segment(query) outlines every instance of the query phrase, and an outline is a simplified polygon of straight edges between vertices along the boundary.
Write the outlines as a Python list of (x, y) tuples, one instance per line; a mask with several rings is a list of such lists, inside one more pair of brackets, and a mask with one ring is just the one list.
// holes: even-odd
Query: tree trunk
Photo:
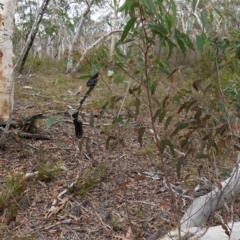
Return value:
[[(207, 229), (207, 228), (200, 229), (196, 227), (192, 227), (187, 230), (188, 231), (182, 230), (181, 234), (181, 238), (179, 237), (178, 230), (173, 231), (169, 233), (163, 237), (157, 238), (147, 238), (147, 240), (181, 240), (179, 239), (186, 240), (235, 240), (239, 240), (240, 238), (240, 222), (235, 222), (237, 223), (222, 224), (224, 225), (211, 227)], [(228, 236), (231, 235), (231, 237)], [(227, 229), (226, 231), (224, 230)]]
[(20, 64), (19, 73), (21, 74), (24, 68), (24, 66), (30, 50), (32, 46), (36, 35), (38, 31), (39, 26), (42, 20), (44, 14), (50, 1), (51, 0), (44, 0), (34, 23), (30, 32), (28, 35), (27, 40), (22, 50), (16, 63), (14, 67), (14, 71), (19, 64)]
[(186, 212), (181, 220), (181, 228), (187, 229), (191, 227), (202, 227), (206, 222), (215, 212), (217, 210), (223, 207), (225, 203), (231, 202), (236, 196), (240, 194), (240, 167), (238, 166), (234, 171), (231, 177), (224, 181), (220, 185), (222, 186), (217, 186), (214, 190), (209, 193), (194, 200), (193, 202)]
[(3, 3), (2, 10), (0, 6), (0, 66), (0, 119), (4, 121), (8, 120), (13, 108), (13, 75), (12, 77), (13, 69), (13, 54), (12, 37), (13, 33), (14, 17), (15, 11), (17, 7), (17, 0), (10, 0), (12, 1), (5, 0), (1, 0), (2, 5)]
[(73, 59), (74, 51), (76, 47), (77, 42), (81, 33), (82, 28), (84, 23), (84, 21), (86, 17), (90, 11), (92, 4), (93, 6), (94, 0), (91, 0), (88, 4), (87, 2), (87, 6), (80, 19), (76, 32), (71, 45), (69, 49), (67, 65), (67, 73), (71, 72), (73, 69)]
[[(194, 200), (193, 202), (186, 212), (181, 220), (181, 237), (186, 237), (187, 234), (189, 239), (199, 239), (206, 240), (211, 239), (216, 240), (229, 239), (224, 229), (227, 229), (227, 233), (232, 235), (230, 239), (239, 239), (240, 233), (240, 222), (232, 223), (228, 224), (222, 223), (222, 226), (213, 227), (201, 229), (206, 223), (209, 217), (213, 217), (215, 211), (221, 208), (226, 204), (234, 200), (234, 198), (240, 194), (240, 165), (238, 165), (232, 173), (231, 177), (226, 180), (222, 182), (217, 184), (215, 189), (209, 193)], [(163, 237), (154, 239), (162, 240), (179, 239), (179, 234), (178, 229), (168, 233), (168, 234)], [(232, 229), (232, 233), (231, 233), (230, 229)], [(193, 236), (193, 238), (190, 237)]]
[[(114, 0), (114, 18), (113, 31), (116, 30), (118, 22), (118, 15), (119, 1), (115, 0)], [(116, 36), (113, 34), (112, 33), (111, 39), (110, 54), (110, 59), (113, 56), (114, 52), (115, 44)]]

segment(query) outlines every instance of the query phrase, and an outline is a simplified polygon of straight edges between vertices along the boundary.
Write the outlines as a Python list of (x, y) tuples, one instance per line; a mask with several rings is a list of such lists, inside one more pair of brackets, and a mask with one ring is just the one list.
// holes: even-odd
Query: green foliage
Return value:
[[(91, 50), (90, 50), (82, 62), (78, 70), (81, 73), (92, 72), (92, 69), (96, 70), (94, 72), (99, 69), (104, 70), (104, 69), (108, 69), (108, 61), (109, 49), (105, 46), (100, 46)], [(80, 58), (76, 58), (75, 61), (78, 61), (79, 59)]]
[(144, 133), (146, 129), (145, 127), (141, 127), (140, 129), (139, 127), (138, 134), (138, 142), (140, 143), (140, 147), (142, 147), (142, 140)]
[(5, 208), (6, 210), (6, 214), (10, 221), (16, 217), (17, 211), (20, 205), (21, 205), (21, 201), (23, 197), (24, 188), (26, 187), (26, 179), (20, 174), (16, 174), (10, 173), (8, 178), (6, 179), (6, 183), (5, 188), (1, 191), (0, 196), (0, 212), (3, 212)]
[(206, 85), (207, 79), (212, 77), (213, 72), (212, 65), (213, 67), (212, 61), (209, 57), (208, 53), (204, 52), (203, 52), (200, 57), (197, 58), (191, 63), (190, 64), (193, 70), (193, 74), (188, 76), (191, 79), (193, 77), (198, 80), (201, 79), (205, 82)]
[[(78, 70), (85, 73), (89, 73), (94, 69), (108, 70), (108, 78), (105, 85), (112, 84), (109, 88), (111, 93), (103, 94), (106, 101), (103, 107), (100, 103), (94, 103), (94, 107), (99, 106), (103, 111), (113, 111), (121, 109), (125, 109), (131, 117), (140, 119), (147, 109), (151, 122), (151, 127), (159, 137), (156, 141), (161, 158), (166, 151), (170, 152), (172, 158), (178, 159), (176, 164), (178, 177), (180, 177), (181, 164), (187, 163), (189, 155), (199, 159), (211, 159), (211, 150), (216, 154), (221, 154), (221, 141), (228, 132), (238, 108), (239, 89), (238, 78), (232, 79), (232, 72), (239, 73), (240, 44), (239, 30), (230, 32), (230, 39), (222, 38), (215, 33), (207, 33), (209, 24), (220, 18), (224, 19), (223, 12), (216, 9), (209, 9), (209, 15), (204, 12), (204, 3), (197, 5), (198, 1), (192, 0), (192, 11), (197, 11), (201, 4), (200, 24), (203, 31), (196, 35), (196, 43), (194, 44), (188, 34), (182, 31), (177, 22), (177, 9), (176, 2), (172, 0), (165, 1), (149, 0), (151, 1), (141, 0), (137, 2), (126, 0), (120, 10), (128, 16), (128, 20), (124, 28), (121, 38), (115, 45), (116, 53), (111, 62), (108, 61), (108, 48), (104, 46), (91, 50), (87, 55)], [(33, 59), (27, 63), (30, 70), (48, 72), (55, 66), (46, 59)], [(178, 86), (174, 86), (178, 68), (182, 63), (191, 65), (193, 70)], [(130, 120), (121, 115), (116, 114), (111, 126), (127, 125)], [(46, 127), (48, 130), (53, 124), (62, 122), (60, 118), (55, 116), (47, 118)], [(140, 146), (142, 146), (144, 133), (146, 127), (145, 125), (138, 128), (137, 135)], [(126, 101), (118, 91), (124, 83), (130, 96)], [(55, 25), (50, 26), (45, 22), (47, 35), (56, 33)], [(180, 149), (186, 152), (186, 156), (183, 160), (177, 156), (175, 149)], [(166, 93), (166, 86), (173, 86), (173, 93)], [(75, 63), (81, 56), (76, 51), (74, 57)], [(60, 11), (58, 16), (62, 19), (66, 18), (64, 12)], [(193, 145), (193, 135), (198, 140), (198, 144)], [(85, 79), (90, 75), (83, 74), (79, 79)], [(117, 84), (117, 93), (114, 92), (114, 84)], [(89, 124), (94, 125), (92, 116)], [(61, 64), (66, 64), (66, 59), (61, 61)], [(226, 95), (230, 101), (223, 100)], [(175, 56), (177, 63), (172, 63)], [(215, 129), (208, 132), (206, 128)], [(75, 25), (69, 22), (71, 28)], [(188, 57), (192, 54), (192, 58)]]
[(214, 54), (215, 57), (214, 62), (215, 66), (218, 65), (218, 68), (221, 70), (225, 68), (229, 69), (233, 72), (240, 72), (239, 62), (240, 56), (240, 33), (239, 29), (234, 31), (230, 32), (231, 40), (225, 37), (221, 38), (221, 36), (217, 35), (209, 39), (209, 41), (212, 47)]
[(116, 232), (122, 229), (121, 222), (114, 218), (111, 218), (109, 224), (115, 232)]
[(174, 130), (171, 134), (171, 138), (172, 137), (178, 133), (179, 131), (188, 127), (188, 123), (186, 122), (179, 122)]
[(203, 47), (203, 40), (201, 36), (202, 35), (197, 35), (196, 37), (196, 41), (198, 49), (200, 52), (203, 52), (204, 48)]
[(85, 171), (83, 170), (82, 174), (79, 176), (75, 184), (74, 183), (73, 191), (75, 195), (83, 197), (84, 196), (101, 182), (101, 181), (105, 176), (107, 172), (107, 170), (106, 166), (102, 165), (99, 165), (98, 167), (94, 169), (92, 168), (86, 169)]
[(239, 111), (240, 97), (239, 99), (240, 88), (239, 75), (237, 74), (232, 74), (232, 71), (230, 70), (228, 71), (224, 71), (221, 75), (221, 87), (224, 94), (228, 100), (228, 104), (226, 107), (230, 108), (228, 109), (230, 110), (238, 112)]
[[(47, 130), (53, 126), (55, 124), (57, 124), (61, 126), (62, 125), (63, 117), (64, 116), (49, 116), (46, 120), (45, 127)], [(72, 110), (71, 111), (70, 109), (69, 114), (71, 117), (74, 111)]]
[[(196, 49), (188, 35), (176, 27), (176, 6), (174, 1), (159, 2), (155, 0), (134, 2), (126, 0), (120, 10), (130, 17), (120, 40), (116, 45), (116, 55), (114, 60), (117, 67), (130, 75), (138, 84), (137, 88), (130, 87), (129, 93), (135, 101), (135, 114), (129, 106), (125, 108), (137, 118), (141, 114), (143, 103), (146, 104), (154, 133), (154, 137), (161, 161), (164, 166), (163, 157), (167, 151), (171, 158), (176, 160), (176, 173), (180, 179), (182, 166), (187, 163), (189, 158), (193, 158), (199, 161), (213, 161), (213, 156), (220, 156), (223, 152), (223, 142), (231, 131), (230, 125), (233, 121), (236, 111), (232, 108), (233, 112), (229, 113), (230, 102), (237, 102), (239, 87), (237, 82), (227, 81), (223, 85), (218, 79), (222, 76), (215, 77), (220, 73), (211, 67), (215, 64), (220, 69), (231, 68), (236, 72), (236, 65), (232, 64), (237, 59), (239, 48), (237, 33), (235, 33), (235, 40), (230, 42), (214, 40), (208, 37), (206, 30), (209, 22), (214, 21), (214, 16), (210, 14), (208, 18), (201, 14), (200, 19), (203, 32), (196, 36)], [(159, 83), (167, 79), (172, 84), (178, 69), (171, 70), (171, 57), (176, 49), (185, 57), (190, 54), (191, 50), (198, 51), (199, 55), (192, 63), (194, 72), (191, 84), (181, 83), (174, 94), (161, 94)], [(140, 126), (137, 137), (141, 148), (143, 145), (143, 135), (147, 126)], [(232, 101), (228, 102), (224, 101), (219, 97), (222, 93), (227, 94)], [(159, 59), (155, 58), (154, 53), (156, 41), (159, 45)], [(129, 44), (125, 52), (121, 51), (121, 45)], [(192, 1), (192, 8), (196, 10), (198, 1)], [(176, 149), (180, 149), (185, 154), (180, 155)], [(157, 128), (161, 129), (159, 134)], [(155, 136), (160, 136), (156, 140)]]
[(47, 164), (43, 164), (39, 166), (37, 178), (38, 182), (39, 180), (42, 181), (49, 182), (55, 178), (61, 171), (61, 166), (55, 166), (54, 164), (50, 163), (45, 163)]
[(121, 39), (122, 43), (127, 36), (129, 32), (133, 27), (136, 20), (136, 18), (131, 18), (126, 25), (122, 34), (122, 35)]
[(184, 161), (186, 158), (182, 156), (183, 157), (179, 157), (177, 160), (176, 169), (177, 173), (177, 177), (180, 178), (181, 176), (181, 166), (182, 166)]
[[(161, 3), (157, 4), (158, 3), (152, 0), (148, 2), (144, 1), (137, 3), (130, 1), (126, 1), (123, 5), (120, 10), (130, 15), (130, 19), (126, 25), (124, 31), (122, 35), (121, 42), (123, 43), (128, 34), (130, 38), (125, 42), (133, 41), (133, 39), (140, 35), (142, 42), (146, 42), (149, 47), (154, 43), (156, 39), (160, 39), (162, 48), (166, 48), (168, 45), (168, 57), (170, 57), (172, 53), (173, 47), (179, 46), (184, 53), (188, 47), (189, 48), (193, 49), (193, 45), (191, 41), (187, 35), (175, 28), (176, 10), (176, 6), (174, 1), (167, 1), (165, 6)], [(136, 17), (139, 13), (139, 18)], [(149, 21), (146, 20), (150, 17)], [(154, 21), (154, 24), (150, 23)]]
[(46, 121), (45, 128), (48, 129), (55, 123), (57, 122), (58, 118), (57, 116), (51, 116), (53, 117), (48, 117)]

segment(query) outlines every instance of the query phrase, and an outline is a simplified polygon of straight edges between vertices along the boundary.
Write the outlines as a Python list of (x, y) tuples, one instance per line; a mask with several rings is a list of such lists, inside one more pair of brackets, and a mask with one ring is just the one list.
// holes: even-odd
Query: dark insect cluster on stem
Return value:
[(82, 105), (85, 101), (88, 96), (89, 96), (91, 92), (94, 88), (96, 85), (98, 80), (99, 72), (98, 72), (92, 76), (87, 82), (86, 86), (89, 87), (89, 88), (85, 95), (81, 100), (80, 102), (80, 106), (78, 107), (77, 111), (72, 114), (74, 126), (75, 126), (75, 133), (76, 137), (80, 139), (82, 137), (83, 133), (82, 123), (80, 119), (79, 118), (79, 111)]
[(87, 82), (86, 86), (91, 87), (96, 85), (98, 80), (99, 72), (98, 72), (92, 76)]

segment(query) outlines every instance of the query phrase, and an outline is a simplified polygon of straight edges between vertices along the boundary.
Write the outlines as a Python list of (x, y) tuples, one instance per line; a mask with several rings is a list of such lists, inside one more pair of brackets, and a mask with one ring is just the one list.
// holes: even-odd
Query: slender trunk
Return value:
[(38, 31), (39, 26), (42, 20), (44, 14), (50, 1), (51, 0), (44, 0), (35, 21), (29, 34), (26, 42), (15, 65), (14, 67), (14, 71), (19, 64), (20, 64), (19, 73), (22, 73), (27, 58), (30, 50), (32, 46), (36, 35)]
[(61, 47), (61, 43), (62, 41), (61, 36), (61, 32), (59, 31), (57, 42), (54, 53), (54, 59), (55, 61), (60, 60), (61, 56), (61, 49), (60, 51)]
[(58, 52), (58, 61), (60, 61), (64, 55), (64, 39), (60, 36), (59, 35), (59, 39)]
[(14, 20), (14, 16), (17, 6), (17, 0), (12, 0), (10, 1), (6, 0), (2, 0), (3, 7), (0, 11), (0, 39), (3, 41), (0, 41), (0, 117), (3, 121), (7, 121), (6, 125), (0, 139), (0, 147), (5, 147), (6, 136), (9, 128), (13, 113), (14, 91), (13, 68), (13, 49), (12, 40)]
[(88, 4), (80, 19), (76, 32), (71, 45), (69, 49), (67, 65), (67, 73), (71, 72), (73, 69), (73, 59), (74, 51), (76, 47), (77, 42), (81, 33), (82, 28), (84, 23), (84, 21), (86, 17), (90, 11), (92, 4), (93, 6), (94, 0), (91, 0)]
[(12, 75), (13, 69), (13, 51), (12, 40), (14, 20), (14, 16), (17, 5), (17, 0), (7, 1), (9, 0), (2, 0), (3, 9), (0, 8), (0, 40), (1, 38), (0, 45), (0, 117), (3, 121), (7, 121), (9, 119), (9, 115), (12, 110), (13, 106), (13, 79)]
[(51, 36), (48, 36), (47, 39), (46, 54), (48, 58), (51, 58), (52, 54), (52, 42), (53, 40)]
[[(113, 31), (116, 30), (118, 22), (118, 13), (119, 1), (118, 4), (116, 0), (116, 3), (114, 0), (114, 18)], [(110, 54), (110, 59), (113, 56), (115, 47), (116, 36), (113, 34), (112, 33), (111, 39)]]

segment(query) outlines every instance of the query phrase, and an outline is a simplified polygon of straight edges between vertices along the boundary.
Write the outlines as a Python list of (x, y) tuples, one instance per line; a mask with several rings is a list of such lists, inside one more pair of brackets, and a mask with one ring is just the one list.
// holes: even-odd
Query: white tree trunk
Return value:
[[(229, 239), (236, 240), (240, 239), (240, 222), (232, 223), (228, 224), (227, 228), (230, 234), (231, 234), (231, 238), (229, 238), (221, 226), (200, 229), (205, 225), (207, 221), (215, 212), (217, 210), (221, 208), (226, 204), (232, 201), (236, 196), (240, 194), (240, 166), (238, 165), (232, 173), (231, 177), (226, 180), (222, 182), (217, 184), (215, 189), (209, 193), (194, 200), (181, 220), (181, 237), (188, 235), (187, 239), (218, 240)], [(178, 229), (168, 233), (168, 234), (163, 237), (154, 239), (163, 240), (179, 239), (179, 233)], [(153, 239), (155, 238), (148, 238)]]
[(73, 59), (74, 51), (76, 48), (77, 41), (79, 40), (79, 35), (80, 37), (81, 32), (84, 22), (84, 21), (86, 17), (90, 11), (92, 4), (93, 6), (94, 0), (91, 0), (88, 4), (87, 2), (87, 6), (82, 15), (79, 22), (76, 32), (71, 45), (70, 46), (68, 55), (67, 68), (67, 73), (71, 72), (73, 69)]
[(13, 106), (13, 75), (12, 77), (13, 69), (13, 50), (12, 41), (14, 18), (15, 11), (17, 7), (17, 0), (1, 0), (3, 10), (0, 5), (0, 117), (3, 121), (7, 121), (9, 118), (10, 112), (12, 112)]
[(52, 37), (50, 36), (48, 36), (46, 42), (47, 40), (46, 53), (47, 57), (51, 58), (52, 52)]
[[(220, 226), (211, 227), (207, 229), (208, 228), (199, 229), (201, 228), (194, 227), (187, 229), (189, 230), (183, 230), (182, 228), (181, 235), (181, 239), (186, 240), (184, 239), (193, 240), (239, 240), (240, 238), (240, 222), (233, 223), (235, 224), (229, 223), (226, 227), (231, 235), (231, 237), (230, 237), (226, 234), (224, 229)], [(180, 239), (179, 235), (178, 230), (176, 230), (169, 233), (163, 237), (156, 239), (158, 240), (178, 240)], [(152, 239), (148, 238), (147, 240), (153, 240), (153, 238)]]
[[(113, 31), (117, 29), (118, 21), (118, 13), (119, 5), (120, 1), (116, 0), (112, 1), (114, 2), (114, 18)], [(114, 52), (116, 37), (114, 34), (112, 34), (111, 39), (110, 54), (110, 59), (113, 56)]]
[(207, 219), (215, 213), (215, 211), (223, 207), (224, 203), (228, 203), (233, 200), (236, 196), (240, 194), (240, 170), (239, 165), (233, 173), (231, 177), (221, 183), (221, 186), (216, 187), (214, 190), (209, 193), (194, 200), (192, 204), (188, 209), (181, 220), (181, 228), (187, 229), (191, 227), (202, 227), (206, 223)]

